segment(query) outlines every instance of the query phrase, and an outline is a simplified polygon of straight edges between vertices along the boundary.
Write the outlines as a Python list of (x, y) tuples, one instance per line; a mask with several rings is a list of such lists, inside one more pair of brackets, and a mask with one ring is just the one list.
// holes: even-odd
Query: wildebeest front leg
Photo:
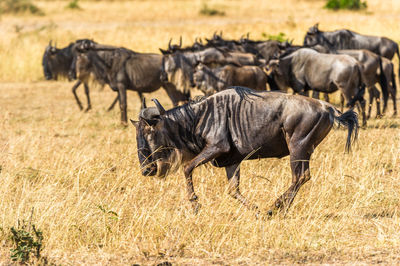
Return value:
[(231, 166), (225, 167), (226, 172), (228, 180), (228, 191), (229, 195), (236, 199), (246, 207), (251, 210), (256, 210), (258, 216), (259, 214), (258, 207), (255, 205), (249, 202), (241, 193), (239, 189), (240, 177), (240, 164), (236, 164)]
[(192, 173), (195, 168), (200, 165), (206, 163), (220, 155), (220, 154), (226, 150), (222, 149), (217, 146), (206, 146), (197, 156), (187, 163), (184, 169), (185, 178), (186, 178), (187, 191), (189, 200), (191, 203), (195, 214), (197, 214), (201, 206), (198, 202), (198, 198), (194, 191), (193, 183), (192, 178)]
[(118, 88), (118, 92), (120, 108), (121, 116), (121, 124), (125, 126), (127, 126), (127, 93), (125, 88), (123, 85), (119, 85)]
[(74, 85), (72, 88), (72, 91), (76, 100), (77, 103), (81, 111), (82, 110), (83, 110), (82, 104), (81, 103), (76, 93), (77, 88), (80, 86), (81, 82), (79, 79)]
[(267, 214), (272, 215), (276, 211), (282, 209), (287, 210), (292, 203), (297, 193), (303, 184), (310, 180), (311, 177), (309, 167), (309, 160), (310, 156), (306, 155), (301, 156), (291, 155), (290, 161), (291, 159), (292, 179), (292, 183), (288, 190), (277, 199), (274, 204), (273, 207), (274, 210), (270, 210)]
[(91, 108), (91, 104), (89, 92), (89, 88), (87, 83), (85, 82), (84, 84), (85, 92), (87, 99), (87, 107), (85, 111), (86, 112), (90, 110)]
[(374, 99), (375, 99), (376, 103), (377, 113), (376, 112), (376, 117), (381, 117), (380, 102), (380, 93), (378, 89), (374, 86), (370, 87), (368, 87), (369, 97), (369, 103), (368, 108), (367, 119), (369, 119), (371, 115), (371, 110)]

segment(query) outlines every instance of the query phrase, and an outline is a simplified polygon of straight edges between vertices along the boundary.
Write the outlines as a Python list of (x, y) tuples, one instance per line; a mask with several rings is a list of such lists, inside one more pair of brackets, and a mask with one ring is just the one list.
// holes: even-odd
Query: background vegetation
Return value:
[[(323, 8), (325, 1), (295, 0), (267, 1), (206, 1), (208, 6), (225, 12), (225, 16), (206, 16), (199, 14), (205, 1), (79, 1), (80, 10), (60, 8), (68, 5), (71, 1), (36, 1), (32, 2), (46, 15), (38, 16), (26, 12), (18, 15), (5, 13), (1, 16), (0, 39), (0, 161), (0, 262), (9, 265), (25, 246), (34, 251), (40, 245), (40, 262), (32, 252), (30, 262), (64, 264), (153, 264), (167, 261), (178, 264), (345, 263), (397, 263), (400, 258), (400, 157), (399, 117), (392, 118), (390, 112), (382, 119), (369, 121), (352, 153), (344, 154), (346, 130), (333, 130), (314, 152), (311, 163), (312, 179), (301, 190), (289, 212), (268, 220), (256, 219), (254, 213), (243, 208), (227, 195), (225, 171), (206, 165), (194, 171), (194, 184), (203, 208), (195, 217), (187, 200), (183, 174), (179, 172), (163, 180), (141, 176), (133, 127), (123, 128), (119, 126), (119, 110), (105, 111), (116, 95), (106, 87), (103, 91), (95, 87), (91, 89), (93, 108), (89, 113), (79, 112), (71, 92), (72, 83), (65, 81), (44, 81), (41, 65), (41, 57), (48, 42), (52, 39), (60, 48), (79, 38), (92, 38), (98, 42), (124, 46), (140, 52), (158, 52), (159, 47), (166, 48), (170, 38), (177, 42), (182, 34), (184, 45), (191, 44), (196, 37), (210, 37), (216, 31), (222, 30), (225, 38), (238, 38), (248, 32), (253, 39), (283, 35), (300, 45), (308, 28), (319, 21), (321, 30), (349, 28), (362, 33), (386, 36), (400, 41), (400, 32), (396, 18), (400, 11), (400, 2), (368, 0), (368, 12), (332, 12)], [(265, 212), (282, 192), (288, 188), (291, 178), (288, 158), (244, 162), (242, 170), (241, 190)], [(137, 95), (131, 91), (128, 95), (129, 118), (136, 118), (140, 107)], [(32, 244), (16, 245), (11, 228), (21, 236), (29, 236)], [(146, 97), (157, 98), (168, 108), (172, 105), (162, 90)], [(84, 93), (81, 87), (78, 94), (84, 101)], [(24, 228), (20, 221), (29, 221)], [(396, 74), (399, 62), (395, 59)]]

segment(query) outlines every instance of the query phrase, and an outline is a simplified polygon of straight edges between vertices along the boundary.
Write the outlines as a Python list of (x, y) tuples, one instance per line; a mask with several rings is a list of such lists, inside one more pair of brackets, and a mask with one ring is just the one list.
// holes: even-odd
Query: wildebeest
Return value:
[[(391, 60), (396, 52), (398, 56), (400, 62), (400, 57), (398, 44), (394, 41), (388, 38), (384, 37), (372, 36), (364, 35), (345, 29), (328, 32), (323, 32), (318, 29), (318, 24), (313, 25), (315, 26), (310, 27), (304, 39), (304, 46), (312, 46), (316, 44), (319, 44), (328, 48), (331, 49), (341, 50), (346, 49), (364, 49), (369, 50), (374, 53), (378, 55), (382, 56)], [(400, 67), (399, 69), (399, 77), (400, 75)]]
[[(85, 61), (88, 63), (85, 65), (100, 76), (104, 76), (107, 83), (113, 90), (118, 92), (118, 96), (121, 112), (121, 120), (122, 124), (127, 124), (127, 101), (126, 90), (132, 90), (137, 91), (142, 101), (142, 93), (153, 92), (163, 86), (175, 106), (181, 101), (186, 101), (189, 99), (188, 95), (179, 91), (171, 84), (160, 80), (162, 65), (162, 55), (146, 53), (138, 53), (125, 48), (111, 46), (98, 44), (89, 40), (85, 40), (77, 44), (76, 49), (79, 53), (86, 53)], [(75, 62), (72, 63), (70, 72), (72, 76), (76, 75), (76, 60), (81, 57), (75, 56)]]
[[(46, 80), (50, 80), (52, 79), (57, 80), (59, 76), (61, 77), (68, 78), (68, 74), (73, 60), (73, 55), (74, 51), (75, 43), (70, 43), (67, 47), (60, 49), (56, 48), (56, 46), (52, 46), (51, 40), (49, 44), (45, 49), (42, 60), (42, 64), (44, 73)], [(84, 84), (85, 92), (87, 99), (87, 107), (85, 111), (91, 110), (91, 104), (88, 85), (91, 72), (85, 71), (80, 71), (80, 73), (77, 77), (77, 82), (73, 85), (72, 90), (73, 93), (80, 110), (83, 110), (82, 104), (76, 92), (77, 88), (83, 83)], [(103, 85), (102, 79), (96, 79), (96, 81)]]
[(364, 124), (366, 123), (365, 112), (365, 101), (363, 98), (365, 87), (362, 82), (361, 71), (359, 63), (353, 58), (347, 55), (322, 54), (307, 48), (302, 48), (288, 55), (284, 56), (278, 60), (271, 60), (268, 67), (272, 69), (268, 82), (272, 89), (276, 88), (283, 89), (290, 87), (297, 93), (309, 90), (313, 90), (321, 92), (331, 93), (338, 90), (342, 93), (350, 107), (354, 106), (357, 102), (360, 104)]
[(225, 89), (232, 86), (241, 86), (246, 87), (257, 90), (266, 90), (267, 76), (265, 72), (261, 68), (257, 66), (247, 66), (239, 67), (231, 65), (225, 65), (225, 66), (212, 69), (203, 64), (200, 64), (196, 67), (193, 80), (195, 85), (199, 89), (207, 96)]
[(243, 87), (234, 87), (220, 92), (196, 102), (192, 102), (166, 111), (156, 99), (156, 106), (142, 109), (139, 116), (139, 121), (131, 121), (136, 128), (138, 155), (143, 175), (164, 177), (173, 170), (173, 166), (183, 164), (188, 196), (196, 213), (199, 208), (198, 198), (193, 189), (192, 172), (197, 166), (210, 162), (215, 166), (225, 168), (229, 184), (229, 194), (251, 209), (257, 209), (239, 191), (240, 163), (244, 160), (249, 160), (261, 158), (280, 158), (290, 155), (290, 164), (292, 172), (292, 183), (288, 190), (276, 200), (269, 214), (275, 211), (288, 208), (302, 185), (311, 179), (309, 164), (310, 158), (314, 150), (330, 131), (335, 121), (346, 126), (348, 130), (346, 149), (350, 149), (352, 136), (357, 137), (358, 123), (357, 116), (354, 111), (350, 110), (342, 114), (330, 104), (322, 101), (298, 95), (290, 95), (277, 92), (257, 92)]
[(186, 93), (190, 93), (190, 89), (193, 84), (193, 77), (194, 69), (199, 63), (221, 66), (228, 64), (232, 64), (237, 66), (252, 65), (261, 65), (265, 64), (265, 61), (260, 61), (255, 55), (248, 53), (231, 52), (216, 48), (207, 48), (207, 49), (195, 52), (189, 51), (182, 52), (178, 50), (173, 53), (166, 53), (163, 58), (161, 80), (172, 83), (180, 90)]

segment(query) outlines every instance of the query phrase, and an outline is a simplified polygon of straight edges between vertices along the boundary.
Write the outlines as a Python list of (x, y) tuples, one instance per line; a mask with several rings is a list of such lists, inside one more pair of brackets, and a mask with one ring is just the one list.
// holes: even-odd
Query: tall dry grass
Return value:
[[(208, 6), (226, 11), (224, 17), (204, 17), (197, 14), (204, 1), (166, 1), (80, 2), (82, 12), (61, 9), (69, 2), (35, 2), (47, 15), (43, 17), (2, 15), (0, 31), (0, 125), (0, 200), (0, 262), (10, 263), (10, 228), (22, 220), (30, 220), (44, 232), (44, 249), (42, 253), (51, 262), (59, 264), (125, 264), (132, 263), (151, 264), (167, 261), (178, 264), (332, 263), (376, 262), (396, 263), (400, 258), (400, 194), (400, 149), (399, 118), (385, 117), (379, 120), (370, 120), (366, 129), (361, 131), (359, 139), (351, 154), (344, 154), (346, 130), (333, 130), (316, 150), (311, 159), (312, 180), (301, 189), (288, 213), (268, 220), (257, 219), (253, 214), (227, 195), (224, 170), (208, 166), (199, 167), (194, 173), (195, 189), (203, 206), (196, 217), (186, 199), (184, 178), (181, 172), (162, 180), (141, 176), (133, 127), (123, 128), (119, 126), (119, 111), (105, 112), (115, 95), (107, 88), (103, 91), (92, 89), (93, 110), (88, 113), (79, 112), (70, 90), (72, 83), (42, 81), (41, 58), (45, 46), (51, 38), (61, 47), (78, 38), (89, 37), (99, 42), (125, 46), (137, 51), (156, 52), (159, 47), (166, 47), (169, 38), (183, 36), (184, 45), (189, 44), (198, 36), (209, 37), (216, 30), (222, 30), (227, 38), (237, 38), (250, 31), (252, 38), (261, 38), (263, 32), (270, 34), (286, 33), (300, 43), (308, 27), (318, 21), (322, 29), (350, 28), (363, 33), (384, 35), (400, 41), (400, 34), (395, 19), (400, 9), (400, 4), (395, 1), (368, 1), (368, 11), (358, 13), (346, 12), (336, 13), (322, 9), (323, 1), (266, 1), (209, 1)], [(264, 212), (291, 183), (288, 158), (244, 162), (242, 169), (241, 191)], [(131, 91), (128, 95), (129, 117), (136, 118), (140, 107), (137, 96)], [(158, 97), (165, 106), (172, 106), (163, 91), (159, 91), (148, 97)]]

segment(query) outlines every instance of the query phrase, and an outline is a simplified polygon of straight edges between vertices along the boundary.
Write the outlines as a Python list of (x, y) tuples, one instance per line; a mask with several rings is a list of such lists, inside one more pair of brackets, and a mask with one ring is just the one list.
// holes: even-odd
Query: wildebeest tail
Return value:
[(396, 84), (394, 71), (391, 72), (392, 85), (394, 92), (392, 93), (396, 94), (397, 89), (397, 85)]
[(398, 71), (399, 79), (399, 84), (400, 82), (400, 57), (398, 44), (396, 42), (396, 53), (398, 57), (399, 61), (399, 67)]
[(388, 81), (386, 79), (384, 71), (383, 72), (382, 59), (380, 55), (379, 57), (379, 65), (380, 71), (379, 82), (382, 89), (383, 99), (384, 97), (384, 102), (387, 102), (388, 98)]
[(346, 144), (345, 149), (348, 153), (350, 151), (351, 145), (357, 138), (358, 136), (358, 132), (359, 126), (357, 113), (355, 112), (351, 109), (342, 114), (337, 110), (334, 108), (335, 112), (334, 119), (338, 122), (339, 126), (343, 125), (348, 128), (348, 132)]

